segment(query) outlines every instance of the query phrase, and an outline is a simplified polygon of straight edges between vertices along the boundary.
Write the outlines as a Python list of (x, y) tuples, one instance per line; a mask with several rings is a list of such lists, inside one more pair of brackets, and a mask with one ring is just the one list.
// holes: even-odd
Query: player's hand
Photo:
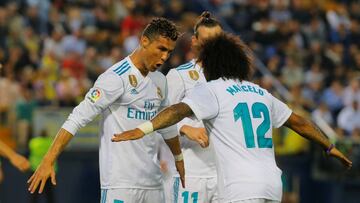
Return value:
[(30, 164), (28, 160), (24, 157), (23, 156), (18, 154), (14, 154), (14, 155), (10, 157), (10, 160), (11, 164), (21, 171), (23, 172), (29, 169), (30, 168)]
[(202, 148), (208, 147), (209, 143), (209, 139), (207, 134), (205, 128), (201, 128), (193, 127), (187, 125), (183, 125), (180, 130), (182, 134), (183, 134), (189, 139), (198, 143)]
[(334, 157), (341, 161), (343, 165), (349, 169), (352, 167), (352, 162), (344, 155), (336, 148), (334, 148), (336, 147), (332, 148), (329, 155)]
[(48, 178), (51, 177), (51, 181), (53, 185), (56, 185), (56, 181), (55, 174), (54, 165), (47, 161), (43, 160), (34, 173), (27, 182), (30, 185), (28, 189), (32, 194), (35, 192), (39, 185), (40, 183), (40, 187), (38, 192), (40, 195), (43, 191), (43, 190)]
[(185, 171), (184, 164), (184, 160), (180, 160), (182, 161), (175, 161), (175, 165), (178, 172), (180, 176), (181, 183), (183, 188), (185, 188)]
[(168, 165), (166, 161), (162, 160), (160, 160), (160, 169), (162, 173), (167, 173), (168, 171)]
[(140, 139), (141, 138), (145, 135), (140, 129), (136, 128), (135, 129), (123, 132), (119, 134), (114, 134), (114, 135), (111, 140), (114, 142), (116, 142), (132, 140)]

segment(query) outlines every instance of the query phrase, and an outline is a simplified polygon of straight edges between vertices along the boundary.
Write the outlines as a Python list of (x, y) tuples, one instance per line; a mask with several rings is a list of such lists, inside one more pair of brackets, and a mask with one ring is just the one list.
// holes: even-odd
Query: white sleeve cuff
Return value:
[(181, 102), (185, 103), (186, 104), (190, 107), (197, 119), (201, 121), (202, 119), (202, 117), (201, 110), (197, 108), (197, 105), (191, 100), (187, 98), (184, 98)]
[(64, 129), (73, 135), (77, 134), (76, 133), (80, 128), (80, 126), (76, 125), (76, 123), (69, 119), (62, 125), (63, 130)]
[(178, 134), (178, 133), (176, 125), (171, 125), (173, 126), (170, 126), (166, 128), (158, 130), (157, 130), (162, 136), (165, 140), (173, 138), (179, 135)]
[(280, 121), (277, 126), (274, 126), (274, 128), (278, 128), (282, 126), (283, 126), (284, 123), (288, 120), (292, 113), (292, 110), (288, 109), (288, 111), (284, 114), (282, 118), (279, 119)]

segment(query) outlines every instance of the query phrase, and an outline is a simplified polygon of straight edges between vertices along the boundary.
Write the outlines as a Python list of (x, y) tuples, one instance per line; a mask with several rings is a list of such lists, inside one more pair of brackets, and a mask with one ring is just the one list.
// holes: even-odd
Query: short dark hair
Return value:
[(220, 22), (215, 19), (211, 17), (211, 13), (208, 11), (204, 11), (200, 16), (195, 25), (194, 26), (194, 34), (197, 38), (198, 36), (198, 29), (199, 27), (204, 26), (209, 28), (219, 26), (222, 28)]
[(202, 66), (204, 70), (204, 75), (208, 81), (215, 80), (219, 78), (230, 79), (249, 80), (251, 76), (252, 72), (253, 58), (250, 50), (246, 44), (238, 37), (229, 33), (222, 33), (215, 37), (209, 39), (204, 42), (201, 46), (200, 52), (198, 60), (202, 62)]
[(170, 39), (174, 41), (176, 41), (179, 35), (178, 29), (177, 28), (175, 24), (171, 21), (167, 19), (163, 18), (154, 18), (146, 27), (144, 30), (142, 35), (145, 36), (151, 40), (152, 40), (159, 36), (159, 35)]

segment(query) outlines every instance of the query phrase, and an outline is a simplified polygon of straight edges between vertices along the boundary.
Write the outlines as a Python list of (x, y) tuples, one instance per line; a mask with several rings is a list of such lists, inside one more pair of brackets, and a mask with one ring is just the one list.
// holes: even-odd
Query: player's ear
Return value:
[(141, 36), (140, 41), (140, 46), (145, 49), (147, 48), (147, 47), (150, 43), (150, 39), (149, 38), (145, 36)]
[(197, 43), (197, 39), (195, 35), (192, 35), (191, 40), (192, 45), (193, 44)]

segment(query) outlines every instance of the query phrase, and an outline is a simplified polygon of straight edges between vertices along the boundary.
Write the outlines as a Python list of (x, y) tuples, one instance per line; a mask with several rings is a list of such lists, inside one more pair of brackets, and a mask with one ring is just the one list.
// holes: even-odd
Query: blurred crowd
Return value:
[[(296, 111), (315, 119), (321, 117), (335, 129), (340, 138), (347, 138), (360, 143), (360, 1), (348, 0), (221, 0), (198, 1), (166, 0), (1, 0), (0, 8), (0, 125), (28, 134), (31, 130), (34, 109), (42, 107), (72, 107), (78, 104), (99, 75), (113, 64), (132, 52), (138, 44), (138, 39), (145, 24), (154, 16), (166, 17), (176, 22), (184, 33), (170, 59), (161, 69), (164, 73), (192, 58), (190, 40), (193, 25), (197, 16), (205, 9), (213, 8), (221, 19), (237, 34), (239, 34), (271, 72), (290, 92), (294, 99), (288, 102)], [(255, 72), (255, 81), (265, 88), (274, 91), (273, 77)]]

